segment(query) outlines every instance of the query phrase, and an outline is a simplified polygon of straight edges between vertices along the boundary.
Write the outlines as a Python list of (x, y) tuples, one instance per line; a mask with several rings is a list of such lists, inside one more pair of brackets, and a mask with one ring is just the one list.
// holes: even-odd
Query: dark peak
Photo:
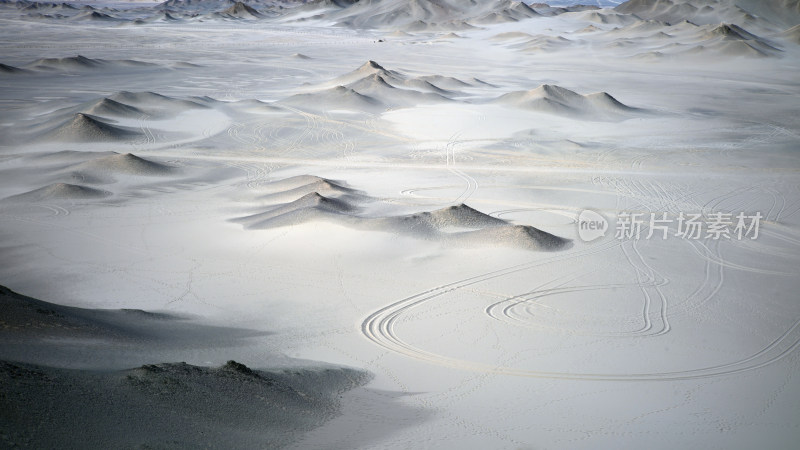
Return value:
[(544, 84), (535, 90), (539, 90), (544, 93), (548, 96), (557, 97), (572, 97), (580, 95), (566, 88), (560, 86), (548, 84)]
[(367, 77), (367, 78), (375, 83), (375, 84), (387, 86), (387, 87), (394, 88), (384, 77), (382, 73), (375, 73), (371, 75)]
[(6, 72), (10, 73), (21, 72), (24, 70), (19, 68), (0, 63), (0, 72)]
[(309, 193), (300, 198), (298, 201), (305, 201), (307, 200), (317, 202), (321, 202), (329, 199), (319, 194), (319, 193), (315, 191), (310, 193)]
[(259, 377), (259, 375), (251, 369), (245, 365), (237, 362), (233, 360), (229, 360), (221, 369), (224, 371), (236, 373), (250, 376), (255, 377)]
[(369, 60), (369, 61), (365, 63), (362, 67), (365, 68), (369, 68), (382, 71), (383, 71), (387, 70), (382, 66), (373, 60)]
[(82, 113), (79, 112), (75, 114), (73, 121), (74, 124), (82, 124), (98, 126), (110, 126), (101, 120), (97, 117), (90, 114)]
[(445, 211), (458, 212), (471, 212), (480, 213), (480, 212), (469, 206), (463, 203), (459, 203), (461, 204), (451, 206), (446, 208), (445, 207)]
[(741, 40), (747, 40), (754, 39), (755, 36), (735, 24), (722, 23), (710, 32), (716, 35), (720, 35), (726, 38)]

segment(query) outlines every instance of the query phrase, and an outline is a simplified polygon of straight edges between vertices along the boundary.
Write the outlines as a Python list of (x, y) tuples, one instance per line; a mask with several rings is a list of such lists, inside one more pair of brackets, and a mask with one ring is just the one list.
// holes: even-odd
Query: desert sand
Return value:
[[(800, 301), (800, 31), (800, 3), (796, 0), (650, 0), (531, 3), (506, 0), (292, 0), (45, 3), (3, 0), (0, 4), (0, 374), (2, 446), (89, 448), (510, 448), (587, 449), (610, 448), (792, 448), (800, 438)], [(706, 232), (723, 216), (732, 222), (728, 234), (681, 235), (683, 219), (693, 215)], [(609, 222), (604, 236), (587, 241), (580, 228), (587, 209)], [(663, 220), (644, 223), (638, 236), (616, 233), (626, 213)], [(757, 234), (735, 235), (738, 215), (760, 218)]]

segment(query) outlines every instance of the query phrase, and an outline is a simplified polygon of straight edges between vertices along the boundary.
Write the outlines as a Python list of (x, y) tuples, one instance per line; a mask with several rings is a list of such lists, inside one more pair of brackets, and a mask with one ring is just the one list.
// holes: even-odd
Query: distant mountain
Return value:
[(486, 24), (518, 21), (541, 15), (522, 1), (502, 0), (479, 1), (475, 0), (363, 0), (355, 3), (345, 0), (324, 0), (304, 6), (299, 10), (306, 11), (316, 8), (320, 9), (320, 18), (334, 21), (339, 24), (355, 28), (382, 29), (403, 29), (411, 31), (442, 30), (456, 30), (470, 27), (474, 24)]

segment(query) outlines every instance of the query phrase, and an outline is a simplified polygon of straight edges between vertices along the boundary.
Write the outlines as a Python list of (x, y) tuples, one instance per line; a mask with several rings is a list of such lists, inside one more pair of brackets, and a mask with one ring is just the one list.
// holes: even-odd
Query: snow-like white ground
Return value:
[[(798, 372), (800, 335), (800, 118), (800, 47), (784, 44), (781, 57), (636, 57), (659, 45), (658, 37), (637, 39), (581, 30), (592, 23), (605, 31), (614, 27), (574, 17), (536, 18), (464, 32), (409, 35), (295, 24), (217, 22), (131, 25), (95, 25), (1, 20), (2, 64), (23, 68), (38, 58), (82, 56), (94, 59), (147, 61), (152, 67), (109, 66), (0, 76), (0, 199), (61, 182), (106, 191), (96, 199), (72, 191), (29, 201), (3, 200), (0, 204), (0, 283), (26, 295), (74, 307), (161, 310), (192, 315), (202, 322), (271, 332), (234, 348), (197, 348), (178, 357), (194, 365), (219, 365), (232, 358), (254, 367), (271, 367), (277, 354), (364, 369), (376, 374), (370, 385), (343, 396), (343, 414), (307, 435), (297, 448), (791, 448), (800, 437)], [(297, 199), (273, 182), (300, 175), (315, 175), (361, 192), (360, 215), (383, 218), (465, 204), (485, 214), (570, 239), (571, 247), (540, 252), (486, 241), (466, 246), (380, 229), (315, 219), (295, 225), (249, 229), (233, 221)], [(576, 216), (588, 207), (613, 220), (619, 212), (658, 213), (675, 220), (680, 213), (763, 214), (758, 239), (616, 239), (613, 235), (587, 244), (578, 238)], [(467, 81), (450, 99), (368, 113), (315, 100), (281, 103), (294, 94), (314, 94), (371, 60), (408, 78), (436, 75)], [(141, 113), (108, 118), (107, 123), (136, 132), (134, 138), (87, 140), (35, 139), (71, 116), (57, 112), (123, 91), (156, 93), (204, 106), (145, 111), (149, 100), (138, 97)], [(605, 92), (639, 112), (611, 119), (546, 113), (490, 101), (506, 93), (531, 90), (543, 84), (560, 86), (582, 94)], [(95, 152), (129, 153), (172, 168), (159, 175), (106, 166), (75, 169)], [(562, 48), (523, 49), (495, 35), (516, 31), (571, 40)], [(54, 354), (49, 364), (73, 367), (101, 367), (93, 359), (62, 361)]]

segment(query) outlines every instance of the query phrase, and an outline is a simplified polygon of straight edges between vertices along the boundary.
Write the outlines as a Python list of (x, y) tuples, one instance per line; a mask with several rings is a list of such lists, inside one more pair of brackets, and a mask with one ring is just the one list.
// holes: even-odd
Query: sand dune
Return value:
[(31, 3), (25, 2), (15, 2), (20, 6), (23, 11), (54, 10), (77, 10), (78, 8), (68, 3), (43, 3), (35, 2)]
[[(334, 87), (291, 96), (278, 102), (309, 110), (332, 109), (348, 109), (375, 113), (385, 111), (388, 107), (399, 108), (450, 101), (452, 97), (464, 95), (454, 89), (472, 86), (472, 84), (450, 77), (437, 75), (414, 77), (408, 76), (398, 71), (386, 69), (376, 62), (370, 60), (355, 70), (322, 84), (323, 87), (337, 85)], [(479, 84), (481, 80), (472, 80)]]
[(424, 79), (416, 78), (410, 78), (412, 79), (405, 80), (402, 84), (404, 87), (421, 91), (435, 93), (440, 95), (443, 97), (455, 95), (458, 95), (458, 93), (441, 88), (437, 86), (432, 82), (428, 80)]
[(231, 102), (231, 104), (235, 106), (236, 110), (239, 111), (250, 112), (258, 114), (271, 113), (284, 111), (286, 110), (274, 103), (270, 103), (254, 99), (247, 99)]
[(294, 201), (271, 209), (265, 212), (235, 219), (233, 221), (241, 224), (247, 229), (262, 229), (294, 225), (313, 221), (331, 219), (336, 215), (342, 215), (341, 220), (346, 221), (353, 217), (349, 213), (356, 211), (356, 207), (343, 200), (325, 197), (316, 192), (312, 192)]
[(172, 166), (148, 160), (129, 153), (123, 154), (111, 152), (63, 151), (32, 154), (24, 158), (39, 169), (37, 175), (46, 175), (41, 181), (63, 181), (71, 184), (59, 187), (67, 194), (72, 190), (80, 197), (80, 192), (70, 186), (77, 183), (78, 187), (89, 184), (109, 184), (118, 181), (116, 175), (145, 176), (149, 177), (175, 174), (180, 171)]
[(769, 40), (762, 38), (740, 26), (732, 23), (719, 23), (699, 26), (691, 22), (684, 20), (675, 24), (648, 19), (609, 31), (606, 35), (621, 37), (605, 45), (611, 49), (639, 49), (645, 46), (650, 47), (650, 51), (636, 54), (635, 58), (643, 60), (666, 57), (704, 57), (719, 58), (742, 57), (773, 57), (780, 56), (782, 50)]
[(506, 226), (489, 228), (456, 234), (454, 238), (455, 244), (467, 246), (490, 246), (494, 245), (532, 251), (556, 251), (571, 247), (570, 241), (551, 234), (530, 226), (517, 226)]
[(643, 20), (632, 22), (624, 26), (616, 28), (610, 31), (609, 35), (630, 37), (635, 36), (649, 36), (657, 32), (663, 31), (666, 29), (672, 30), (670, 24), (656, 20)]
[(306, 186), (322, 183), (323, 184), (329, 184), (335, 186), (343, 187), (343, 182), (332, 180), (313, 175), (299, 175), (270, 182), (264, 189), (273, 193), (277, 193)]
[(261, 13), (252, 7), (244, 3), (237, 1), (230, 7), (222, 11), (213, 14), (212, 16), (214, 17), (230, 19), (238, 19), (251, 20), (260, 19), (264, 17)]
[(602, 29), (597, 27), (594, 25), (589, 25), (579, 30), (577, 30), (573, 33), (591, 33), (595, 32), (602, 31)]
[(437, 38), (439, 39), (463, 39), (464, 37), (454, 32), (449, 32), (446, 34), (442, 35)]
[(55, 58), (46, 58), (37, 60), (27, 65), (25, 68), (41, 70), (82, 70), (95, 68), (104, 66), (106, 62), (101, 60), (88, 58), (81, 55), (78, 55), (73, 57)]
[(800, 44), (800, 24), (786, 30), (779, 34), (779, 36), (795, 44)]
[(689, 53), (696, 54), (728, 56), (742, 56), (759, 57), (778, 56), (782, 51), (767, 41), (734, 24), (723, 23), (718, 25), (701, 27), (698, 44)]
[(147, 68), (158, 67), (158, 65), (142, 61), (134, 60), (109, 60), (88, 58), (82, 55), (78, 55), (73, 57), (53, 58), (45, 58), (34, 61), (25, 66), (26, 69), (45, 71), (84, 71), (100, 69), (123, 68), (129, 69), (134, 68)]
[(710, 38), (717, 37), (717, 36), (733, 40), (750, 40), (757, 39), (757, 37), (738, 26), (734, 24), (725, 24), (723, 23), (707, 32), (706, 36)]
[(133, 23), (139, 25), (150, 23), (156, 23), (160, 22), (169, 23), (178, 22), (182, 20), (181, 18), (175, 16), (169, 11), (161, 11), (157, 13), (144, 18), (140, 18), (136, 19)]
[(498, 8), (478, 17), (470, 19), (470, 22), (482, 25), (507, 23), (508, 22), (514, 22), (535, 17), (540, 15), (536, 11), (526, 4), (522, 2), (506, 2), (498, 6)]
[(534, 36), (528, 33), (519, 31), (515, 31), (513, 32), (506, 32), (497, 34), (491, 37), (492, 40), (499, 41), (522, 41), (533, 38)]
[(142, 176), (149, 176), (166, 175), (174, 172), (175, 168), (167, 165), (158, 163), (145, 159), (139, 157), (130, 153), (120, 154), (114, 154), (105, 156), (87, 161), (71, 168), (73, 170), (95, 172), (101, 172), (119, 173)]
[(65, 142), (89, 142), (120, 141), (129, 140), (141, 135), (140, 131), (125, 127), (115, 126), (101, 120), (97, 117), (82, 113), (77, 113), (68, 121), (42, 136), (43, 140), (57, 140)]
[(473, 87), (476, 85), (487, 84), (478, 79), (473, 78), (468, 81), (465, 81), (457, 78), (439, 75), (426, 75), (417, 77), (414, 79), (427, 82), (440, 89), (447, 90), (457, 90), (463, 88)]
[(110, 192), (85, 186), (63, 183), (55, 183), (50, 185), (27, 192), (11, 196), (4, 199), (4, 201), (25, 203), (23, 202), (42, 202), (64, 200), (81, 200), (102, 198), (111, 195)]
[(171, 64), (170, 63), (170, 67), (177, 69), (194, 69), (204, 67), (201, 65), (192, 63), (184, 61), (179, 61)]
[[(477, 83), (479, 84), (484, 83), (479, 80), (473, 78), (472, 83), (455, 78), (441, 75), (427, 75), (412, 77), (400, 71), (388, 69), (371, 59), (355, 70), (332, 80), (331, 83), (335, 83), (345, 85), (351, 85), (366, 80), (376, 81), (376, 75), (393, 87), (406, 87), (414, 89), (419, 88), (433, 92), (444, 93), (444, 91), (473, 86)], [(449, 94), (456, 94), (454, 91)]]
[[(0, 379), (3, 386), (4, 407), (0, 413), (0, 428), (5, 446), (20, 443), (36, 447), (191, 447), (213, 445), (223, 447), (272, 447), (285, 445), (297, 439), (299, 435), (333, 418), (338, 409), (341, 393), (367, 383), (372, 376), (366, 372), (306, 362), (271, 370), (255, 370), (231, 360), (219, 367), (205, 367), (179, 363), (146, 364), (133, 369), (74, 369), (56, 368), (66, 366), (113, 367), (118, 354), (135, 354), (137, 349), (147, 349), (152, 355), (163, 347), (199, 347), (213, 345), (233, 345), (237, 340), (265, 334), (193, 324), (177, 316), (138, 310), (99, 310), (68, 307), (30, 298), (0, 286), (0, 305), (3, 311), (0, 329)], [(80, 346), (95, 345), (94, 360), (85, 356)], [(81, 433), (73, 433), (78, 418)], [(194, 426), (203, 423), (201, 433)]]
[[(173, 166), (153, 161), (128, 153), (75, 151), (61, 151), (31, 154), (23, 159), (39, 169), (26, 176), (25, 172), (17, 171), (20, 178), (28, 177), (34, 186), (54, 183), (45, 187), (17, 196), (10, 200), (21, 201), (26, 199), (43, 202), (49, 199), (79, 200), (104, 197), (110, 194), (104, 190), (99, 190), (101, 185), (110, 185), (121, 181), (144, 182), (140, 177), (155, 177), (182, 176), (185, 172)], [(179, 178), (174, 177), (160, 182), (179, 182)]]
[(177, 11), (198, 12), (203, 11), (208, 12), (232, 5), (236, 4), (236, 0), (168, 0), (156, 5), (159, 9), (172, 9)]
[(389, 29), (410, 31), (461, 30), (471, 28), (470, 22), (478, 24), (490, 24), (516, 21), (540, 15), (525, 3), (507, 0), (494, 0), (487, 2), (464, 2), (452, 0), (412, 0), (401, 2), (390, 0), (376, 0), (367, 2), (345, 3), (321, 3), (320, 17), (329, 20), (333, 20), (338, 24), (356, 28)]
[(589, 5), (580, 3), (566, 6), (552, 6), (544, 2), (532, 2), (529, 6), (542, 16), (549, 17), (557, 16), (566, 13), (571, 12), (592, 11), (602, 9), (595, 5)]
[[(90, 159), (97, 153), (93, 153), (77, 150), (62, 150), (54, 152), (49, 152), (35, 153), (26, 157), (35, 162), (37, 166), (53, 164), (76, 164)], [(112, 152), (103, 152), (96, 154), (104, 155), (114, 154)]]
[(108, 22), (120, 22), (124, 20), (111, 15), (107, 14), (97, 11), (86, 11), (71, 17), (69, 20), (75, 21)]
[(299, 176), (272, 183), (266, 187), (274, 192), (260, 199), (272, 201), (285, 202), (263, 212), (233, 219), (247, 229), (266, 229), (297, 225), (310, 222), (330, 222), (356, 229), (368, 231), (387, 231), (420, 239), (431, 240), (447, 245), (501, 245), (530, 250), (555, 250), (568, 245), (569, 241), (529, 226), (519, 226), (489, 215), (462, 204), (431, 211), (397, 215), (369, 214), (359, 204), (374, 205), (376, 201), (363, 193), (329, 180), (311, 176)]
[(4, 64), (0, 64), (0, 74), (18, 74), (27, 73), (28, 71), (24, 69)]
[[(124, 324), (129, 321), (152, 320), (150, 321), (173, 320), (177, 318), (164, 314), (152, 313), (136, 310), (95, 310), (70, 307), (47, 302), (19, 294), (3, 286), (0, 286), (0, 303), (4, 312), (3, 317), (3, 325), (0, 331), (6, 340), (27, 338), (62, 337), (104, 337), (116, 339), (129, 338), (141, 338), (140, 334), (126, 328)], [(72, 188), (82, 191), (81, 187)]]
[(644, 19), (654, 19), (671, 23), (676, 23), (684, 20), (688, 20), (699, 25), (717, 24), (721, 22), (734, 23), (741, 26), (752, 25), (763, 27), (778, 26), (791, 26), (800, 22), (800, 4), (795, 0), (720, 0), (716, 1), (706, 0), (631, 0), (616, 7), (615, 10), (622, 13), (633, 14)]
[(393, 216), (376, 219), (372, 227), (380, 229), (375, 225), (379, 224), (381, 228), (392, 230), (396, 232), (413, 233), (421, 236), (432, 235), (426, 237), (439, 237), (439, 232), (454, 233), (491, 227), (508, 226), (507, 222), (482, 213), (464, 204), (461, 204), (428, 212), (424, 212), (401, 216)]
[(369, 60), (355, 70), (335, 78), (329, 82), (329, 84), (346, 85), (356, 82), (376, 74), (379, 75), (386, 80), (392, 80), (398, 83), (402, 82), (405, 78), (405, 75), (397, 71), (387, 69), (375, 61)]
[(627, 14), (622, 14), (610, 12), (605, 12), (590, 10), (592, 11), (569, 12), (564, 14), (563, 17), (573, 20), (587, 21), (599, 24), (606, 24), (622, 26), (623, 25), (629, 25), (638, 21), (637, 17)]
[(121, 91), (105, 98), (119, 103), (134, 107), (143, 112), (149, 115), (157, 117), (168, 116), (173, 116), (185, 111), (208, 108), (210, 104), (216, 103), (213, 99), (196, 97), (192, 99), (182, 99), (170, 97), (153, 92), (137, 92)]
[[(376, 99), (387, 105), (394, 107), (402, 107), (419, 105), (420, 104), (442, 102), (451, 100), (440, 93), (430, 92), (423, 92), (408, 88), (399, 88), (394, 86), (381, 74), (376, 73), (346, 86), (355, 91)], [(416, 84), (424, 86), (427, 91), (432, 86), (429, 82), (421, 81), (407, 80), (402, 83), (403, 86), (408, 86)], [(444, 92), (443, 90), (435, 89), (440, 92)]]
[(595, 120), (619, 120), (639, 110), (623, 104), (607, 93), (602, 92), (586, 95), (582, 95), (563, 87), (552, 85), (543, 85), (533, 90), (512, 92), (497, 98), (494, 102), (534, 111)]
[(432, 23), (420, 20), (416, 20), (402, 27), (402, 29), (411, 32), (416, 32), (420, 33), (427, 32), (447, 32), (471, 30), (476, 28), (475, 26), (463, 21), (452, 21)]
[(749, 14), (763, 20), (780, 27), (789, 27), (800, 24), (800, 2), (797, 0), (771, 0), (767, 1), (759, 0), (736, 0), (736, 6), (747, 12)]
[(133, 117), (138, 117), (144, 114), (143, 111), (135, 107), (124, 104), (108, 98), (102, 98), (102, 99), (92, 102), (85, 106), (79, 107), (80, 112), (93, 116), (101, 116), (124, 117), (132, 118)]
[(390, 106), (404, 106), (425, 103), (448, 101), (454, 96), (464, 95), (456, 89), (473, 86), (469, 83), (452, 77), (437, 75), (428, 75), (413, 77), (398, 71), (387, 69), (374, 61), (369, 61), (359, 68), (352, 72), (336, 78), (335, 82), (344, 83), (347, 87), (365, 95), (371, 96)]
[(390, 232), (425, 240), (431, 240), (444, 245), (469, 246), (491, 246), (498, 245), (527, 250), (558, 250), (568, 246), (570, 241), (529, 226), (513, 225), (503, 220), (492, 217), (463, 204), (432, 211), (396, 216), (359, 216), (358, 208), (344, 200), (325, 197), (314, 192), (295, 201), (262, 213), (235, 219), (234, 222), (240, 223), (247, 229), (265, 229), (282, 227), (317, 221), (325, 221), (360, 230)]
[[(344, 186), (338, 182), (322, 178), (321, 177), (295, 177), (298, 181), (303, 180), (304, 184), (295, 186), (295, 183), (286, 183), (282, 184), (283, 188), (278, 191), (259, 197), (259, 200), (266, 201), (272, 203), (286, 203), (309, 194), (317, 193), (328, 198), (339, 198), (351, 203), (368, 199), (363, 193), (357, 190)], [(270, 184), (270, 188), (277, 188), (277, 185)], [(288, 179), (287, 182), (293, 181)]]
[(383, 111), (387, 108), (382, 102), (370, 96), (362, 94), (350, 88), (342, 86), (336, 87), (311, 93), (293, 95), (278, 102), (280, 104), (285, 104), (308, 110), (323, 110), (340, 109), (361, 111), (375, 113)]
[(109, 97), (110, 99), (122, 102), (127, 102), (135, 104), (140, 103), (158, 106), (172, 106), (177, 104), (182, 106), (194, 108), (200, 108), (205, 107), (198, 103), (177, 99), (152, 92), (137, 92), (121, 91)]
[[(262, 331), (206, 325), (178, 315), (134, 309), (95, 309), (72, 307), (44, 301), (16, 293), (0, 285), (0, 304), (4, 312), (0, 325), (0, 360), (10, 360), (38, 364), (56, 365), (62, 367), (93, 367), (120, 368), (143, 363), (161, 355), (165, 357), (189, 349), (202, 349), (213, 345), (234, 346), (241, 345), (254, 338), (270, 334)], [(77, 342), (92, 346), (92, 354), (88, 356)]]
[[(316, 367), (266, 371), (252, 369), (233, 360), (220, 367), (205, 367), (179, 363), (148, 364), (134, 369), (110, 371), (68, 370), (44, 366), (2, 361), (0, 365), (0, 379), (3, 383), (4, 403), (0, 428), (6, 443), (23, 443), (27, 446), (42, 448), (68, 447), (161, 448), (225, 447), (230, 448), (281, 448), (297, 440), (301, 434), (319, 426), (338, 415), (340, 394), (369, 382), (368, 373), (342, 368)], [(80, 418), (80, 433), (75, 432), (75, 418)]]
[(568, 46), (573, 42), (568, 39), (561, 36), (556, 37), (544, 35), (531, 35), (527, 33), (519, 32), (506, 32), (493, 36), (492, 40), (506, 43), (512, 48), (527, 52), (542, 51), (551, 51)]

